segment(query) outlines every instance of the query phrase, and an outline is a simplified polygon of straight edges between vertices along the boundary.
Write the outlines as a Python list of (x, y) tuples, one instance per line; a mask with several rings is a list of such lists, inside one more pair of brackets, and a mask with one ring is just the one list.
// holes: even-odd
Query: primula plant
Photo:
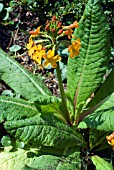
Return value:
[[(1, 140), (0, 165), (0, 170), (11, 170), (15, 169), (20, 170), (71, 170), (92, 169), (113, 170), (113, 164), (114, 136), (114, 78), (114, 68), (107, 73), (110, 55), (110, 30), (99, 0), (89, 0), (79, 24), (76, 20), (73, 24), (67, 26), (63, 25), (56, 16), (53, 16), (51, 20), (46, 22), (45, 27), (40, 26), (35, 30), (30, 32), (30, 36), (28, 44), (26, 45), (29, 55), (35, 63), (36, 62), (42, 70), (49, 65), (56, 70), (60, 92), (60, 98), (53, 95), (43, 82), (39, 76), (37, 77), (31, 73), (0, 49), (0, 79), (6, 83), (11, 88), (14, 93), (13, 97), (1, 95), (0, 100), (0, 120), (2, 132), (0, 132)], [(59, 64), (59, 62), (62, 58), (59, 53), (59, 49), (61, 44), (68, 48), (69, 55), (67, 65), (67, 90), (65, 91), (63, 86)]]

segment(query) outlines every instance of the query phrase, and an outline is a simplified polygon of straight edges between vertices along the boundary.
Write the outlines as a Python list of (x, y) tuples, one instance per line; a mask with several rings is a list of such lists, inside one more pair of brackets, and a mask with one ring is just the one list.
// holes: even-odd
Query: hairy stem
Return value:
[(63, 85), (62, 80), (60, 69), (59, 65), (58, 63), (58, 67), (56, 68), (57, 78), (58, 76), (58, 81), (60, 89), (60, 93), (62, 101), (64, 115), (63, 115), (65, 118), (68, 124), (71, 125), (70, 117), (69, 114), (66, 102), (66, 98)]

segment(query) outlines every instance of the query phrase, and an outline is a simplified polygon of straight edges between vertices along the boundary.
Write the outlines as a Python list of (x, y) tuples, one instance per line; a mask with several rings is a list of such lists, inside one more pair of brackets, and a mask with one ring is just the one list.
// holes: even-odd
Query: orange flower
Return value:
[(73, 30), (70, 28), (69, 28), (63, 32), (65, 33), (63, 34), (68, 35), (68, 38), (71, 39), (72, 38), (72, 34)]
[(112, 150), (114, 150), (114, 131), (111, 135), (107, 136), (106, 137), (106, 138), (108, 142), (108, 145), (109, 143), (112, 147)]
[(48, 66), (50, 63), (52, 66), (52, 68), (56, 68), (57, 67), (57, 63), (55, 63), (61, 60), (61, 57), (58, 55), (54, 56), (54, 50), (49, 50), (47, 54), (47, 55), (44, 56), (45, 61), (44, 64), (46, 66)]
[(74, 28), (78, 28), (78, 22), (76, 21), (68, 27), (72, 28), (70, 29)]
[(28, 32), (30, 33), (28, 34), (31, 34), (31, 37), (34, 37), (38, 35), (40, 31), (41, 26), (39, 26), (36, 30)]
[(114, 150), (114, 139), (110, 140), (112, 141), (108, 141), (108, 145), (109, 143), (112, 147), (112, 150)]
[(71, 42), (72, 46), (71, 44), (68, 48), (68, 52), (70, 52), (70, 57), (73, 58), (75, 57), (73, 56), (78, 56), (80, 51), (79, 51), (81, 46), (80, 39), (78, 39), (76, 40)]

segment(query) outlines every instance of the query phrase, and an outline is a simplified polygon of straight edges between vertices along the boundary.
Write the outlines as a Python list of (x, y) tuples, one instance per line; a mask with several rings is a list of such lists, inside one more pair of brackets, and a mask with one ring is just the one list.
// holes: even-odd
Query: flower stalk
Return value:
[(56, 71), (59, 85), (61, 98), (62, 102), (63, 110), (64, 115), (63, 115), (65, 118), (68, 124), (71, 125), (70, 117), (67, 106), (66, 102), (66, 98), (63, 85), (62, 80), (60, 69), (59, 64), (59, 62), (57, 68), (56, 66)]

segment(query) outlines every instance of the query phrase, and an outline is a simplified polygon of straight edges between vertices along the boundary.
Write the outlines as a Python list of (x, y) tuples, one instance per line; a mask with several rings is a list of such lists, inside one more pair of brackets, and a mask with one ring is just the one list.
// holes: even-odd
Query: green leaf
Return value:
[(45, 96), (39, 95), (38, 97), (34, 98), (29, 101), (30, 103), (34, 103), (36, 107), (40, 112), (45, 114), (46, 113), (53, 114), (59, 118), (65, 123), (66, 123), (66, 121), (62, 115), (63, 115), (63, 111), (62, 106), (61, 99), (54, 96)]
[(94, 97), (87, 106), (87, 108), (90, 108), (101, 102), (103, 100), (113, 92), (114, 92), (114, 70), (113, 68), (110, 74), (109, 74), (105, 81), (101, 86), (97, 93), (96, 93)]
[(21, 149), (17, 149), (17, 151), (13, 152), (9, 152), (3, 151), (5, 152), (0, 152), (0, 170), (20, 170), (25, 164), (25, 162), (27, 158), (27, 153), (28, 151)]
[(75, 108), (78, 106), (78, 109), (82, 108), (85, 103), (85, 102), (90, 96), (99, 86), (101, 83), (103, 79), (103, 75), (104, 75), (106, 71), (106, 67), (108, 60), (108, 56), (110, 48), (109, 35), (109, 27), (107, 23), (106, 18), (100, 4), (100, 0), (89, 0), (85, 10), (82, 18), (79, 23), (79, 28), (75, 29), (74, 35), (79, 38), (80, 38), (81, 42), (81, 47), (79, 56), (73, 58), (73, 59), (69, 58), (68, 67), (68, 92), (71, 98)]
[(20, 64), (10, 57), (4, 52), (0, 48), (0, 79), (2, 80), (9, 86), (17, 93), (22, 95), (24, 98), (29, 99), (30, 99), (39, 95), (39, 94), (46, 95), (51, 94), (49, 90), (42, 81), (39, 77), (37, 77), (31, 73), (22, 66)]
[(96, 170), (113, 170), (113, 166), (109, 163), (107, 162), (103, 159), (96, 155), (95, 155), (91, 157), (93, 163), (96, 167)]
[(39, 96), (34, 98), (28, 101), (31, 103), (34, 103), (44, 105), (52, 103), (57, 103), (61, 102), (61, 99), (56, 97), (57, 96), (45, 96), (39, 95)]
[(36, 169), (49, 170), (50, 169), (54, 170), (52, 169), (63, 170), (79, 170), (81, 167), (81, 163), (80, 154), (79, 150), (77, 153), (75, 150), (75, 152), (67, 156), (62, 155), (62, 156), (51, 155), (47, 154), (42, 154), (37, 157), (31, 158), (27, 160), (29, 161), (26, 161), (26, 163), (27, 166), (24, 167), (29, 167), (31, 169)]
[(109, 145), (106, 139), (106, 137), (109, 133), (110, 132), (100, 131), (99, 131), (95, 129), (91, 129), (90, 131), (89, 138), (89, 145), (90, 149), (94, 152), (96, 151), (100, 151), (104, 149), (109, 148)]
[(75, 170), (79, 170), (78, 168), (82, 166), (79, 166), (79, 160), (76, 160), (72, 162), (72, 161), (70, 158), (69, 160), (64, 158), (64, 157), (62, 158), (50, 155), (44, 155), (39, 157), (38, 157), (35, 159), (34, 160), (32, 163), (32, 166), (28, 165), (31, 167), (29, 168), (33, 167), (31, 168), (46, 170), (51, 169), (66, 170), (72, 170), (70, 169)]
[(58, 148), (63, 148), (71, 146), (79, 146), (83, 145), (84, 147), (83, 138), (80, 133), (79, 133), (75, 131), (70, 127), (68, 125), (64, 124), (61, 122), (55, 117), (50, 114), (44, 114), (42, 115), (37, 115), (33, 117), (24, 119), (8, 121), (5, 122), (4, 125), (5, 128), (8, 132), (10, 134), (13, 136), (26, 144), (30, 144), (34, 145), (34, 144), (38, 145), (51, 146)]
[(18, 45), (14, 45), (12, 46), (8, 49), (12, 52), (16, 52), (20, 50), (21, 48), (22, 47)]
[(21, 99), (13, 98), (4, 96), (0, 96), (0, 122), (3, 122), (5, 120), (17, 120), (23, 118), (23, 119), (29, 117), (39, 114), (37, 109), (36, 108), (32, 103), (32, 105), (26, 101)]
[(112, 93), (112, 94), (108, 96), (108, 97), (104, 99), (104, 104), (102, 100), (102, 102), (103, 104), (97, 109), (92, 113), (83, 119), (83, 120), (79, 125), (80, 129), (81, 127), (81, 123), (83, 124), (84, 121), (88, 127), (91, 128), (99, 130), (108, 131), (114, 131), (114, 93)]

